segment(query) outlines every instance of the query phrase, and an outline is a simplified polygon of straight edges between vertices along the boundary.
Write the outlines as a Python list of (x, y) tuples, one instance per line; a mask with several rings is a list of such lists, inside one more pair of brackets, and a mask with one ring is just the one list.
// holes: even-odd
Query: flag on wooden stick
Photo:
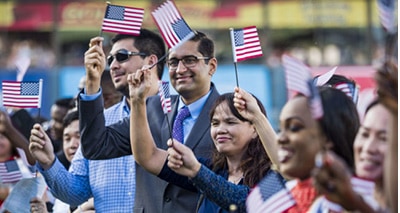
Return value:
[(251, 27), (246, 27), (242, 29), (230, 29), (231, 39), (232, 43), (233, 53), (234, 62), (237, 62), (242, 61), (247, 59), (259, 57), (263, 55), (262, 51), (261, 46), (260, 40), (257, 32), (257, 28), (254, 26), (249, 26)]

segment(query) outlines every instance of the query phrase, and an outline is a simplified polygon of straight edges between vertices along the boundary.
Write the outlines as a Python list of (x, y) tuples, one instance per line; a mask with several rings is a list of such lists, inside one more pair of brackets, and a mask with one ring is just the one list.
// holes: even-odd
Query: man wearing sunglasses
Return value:
[[(184, 143), (193, 150), (197, 157), (209, 158), (213, 147), (210, 131), (209, 111), (219, 94), (211, 79), (217, 68), (217, 61), (214, 55), (214, 42), (203, 33), (197, 32), (195, 36), (178, 47), (170, 51), (167, 62), (171, 84), (179, 95), (171, 96), (172, 111), (165, 115), (160, 105), (160, 97), (156, 96), (149, 97), (146, 102), (148, 122), (142, 125), (149, 125), (152, 135), (157, 147), (164, 149), (168, 148), (166, 143), (170, 136), (170, 127), (172, 127), (179, 110), (185, 106), (189, 108), (190, 116), (183, 121)], [(90, 102), (79, 98), (79, 108), (81, 116), (82, 151), (86, 158), (93, 159), (105, 159), (133, 154), (130, 147), (130, 119), (126, 118), (121, 122), (108, 126), (103, 125), (104, 118), (101, 112), (101, 98), (99, 97)], [(146, 171), (142, 167), (136, 166), (136, 181), (135, 212), (144, 212), (159, 213), (172, 212), (176, 213), (187, 212), (196, 212), (196, 206), (198, 199), (198, 195), (166, 182)], [(98, 76), (97, 71), (103, 69), (105, 58), (100, 48), (95, 57), (90, 57), (87, 53), (85, 60), (89, 80), (87, 86), (86, 94), (94, 94), (98, 92), (99, 86), (90, 82), (91, 76)], [(92, 45), (97, 44), (102, 39), (96, 38), (91, 40)]]
[[(135, 172), (136, 166), (132, 156), (127, 155), (105, 160), (89, 160), (83, 157), (81, 149), (78, 149), (71, 164), (70, 172), (60, 168), (60, 164), (58, 160), (51, 162), (39, 162), (40, 166), (39, 169), (45, 178), (48, 185), (56, 197), (72, 206), (76, 206), (84, 202), (93, 196), (94, 198), (94, 205), (96, 212), (132, 212), (134, 207), (136, 184)], [(103, 112), (103, 99), (101, 95), (103, 91), (100, 87), (101, 76), (105, 69), (106, 58), (102, 48), (102, 38), (91, 39), (93, 44), (85, 54), (86, 82), (84, 93), (80, 93), (77, 98), (88, 100), (94, 98), (101, 101), (95, 103), (102, 120), (91, 120), (90, 123), (95, 124), (109, 125), (117, 122), (130, 114), (129, 99), (129, 90), (127, 80), (128, 75), (145, 66), (151, 65), (157, 62), (159, 58), (165, 55), (165, 45), (161, 37), (158, 34), (142, 28), (140, 36), (135, 36), (118, 34), (112, 40), (112, 48), (107, 59), (110, 70), (110, 74), (114, 85), (116, 89), (124, 94), (122, 101), (114, 105)], [(155, 95), (158, 90), (158, 81), (162, 76), (164, 67), (164, 63), (160, 63), (151, 69), (154, 76), (151, 80), (152, 82), (152, 94)], [(93, 106), (82, 106), (82, 113), (92, 113)], [(90, 144), (100, 142), (98, 138), (97, 140), (86, 141)], [(94, 101), (82, 101), (83, 105), (90, 103)], [(90, 130), (95, 134), (100, 133), (95, 130)], [(130, 137), (128, 132), (126, 138)]]

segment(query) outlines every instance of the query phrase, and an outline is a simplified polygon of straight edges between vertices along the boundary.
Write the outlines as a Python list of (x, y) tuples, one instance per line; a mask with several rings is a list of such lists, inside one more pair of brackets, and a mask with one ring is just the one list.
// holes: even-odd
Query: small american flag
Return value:
[(251, 192), (247, 198), (246, 203), (247, 208), (247, 212), (252, 213), (277, 212), (282, 212), (287, 209), (288, 209), (296, 204), (294, 199), (290, 192), (286, 187), (283, 178), (277, 172), (270, 170), (268, 173)]
[[(311, 72), (309, 68), (299, 60), (287, 55), (283, 55), (282, 59), (283, 65), (285, 69), (286, 78), (286, 82), (288, 93), (289, 94), (294, 91), (302, 94), (308, 97), (310, 102), (310, 108), (313, 118), (318, 119), (323, 116), (323, 110), (321, 100), (319, 96), (319, 93), (316, 88), (314, 84), (311, 76)], [(289, 95), (289, 99), (293, 96)]]
[(368, 195), (372, 195), (373, 197), (375, 187), (375, 183), (371, 181), (363, 179), (358, 178), (356, 177), (352, 177), (351, 179), (351, 183), (354, 190), (360, 194), (362, 196)]
[(195, 34), (189, 26), (182, 17), (175, 5), (172, 1), (167, 1), (156, 9), (156, 10), (152, 12), (152, 16), (156, 23), (163, 37), (165, 42), (167, 43), (168, 47), (172, 49), (177, 47), (186, 41), (192, 38)]
[(140, 31), (143, 20), (144, 14), (144, 9), (140, 8), (128, 7), (108, 4), (106, 10), (105, 15), (102, 26), (102, 31), (104, 31), (116, 33), (136, 35), (140, 35)]
[(19, 168), (18, 164), (16, 160), (11, 160), (4, 162), (0, 162), (0, 173), (1, 181), (3, 184), (8, 183), (15, 183), (19, 181), (19, 180), (23, 178), (22, 174)]
[(379, 14), (380, 21), (382, 25), (389, 33), (393, 33), (396, 31), (395, 22), (395, 0), (377, 0), (377, 2)]
[(238, 30), (231, 29), (230, 31), (233, 50), (233, 54), (234, 62), (242, 61), (247, 59), (259, 57), (263, 55), (259, 38), (257, 31), (257, 29), (255, 26), (252, 26), (241, 29), (236, 29)]
[(159, 92), (161, 104), (163, 109), (164, 113), (165, 114), (171, 111), (171, 100), (169, 90), (169, 83), (165, 81), (159, 81)]
[[(303, 63), (299, 60), (293, 57), (287, 55), (283, 55), (282, 60), (285, 71), (287, 89), (290, 91), (295, 91), (301, 93), (306, 96), (310, 96), (309, 86), (308, 88), (307, 82), (311, 77), (310, 69)], [(291, 99), (291, 96), (287, 97)]]
[(335, 85), (334, 84), (334, 88), (338, 89), (345, 93), (346, 95), (352, 99), (353, 99), (354, 86), (348, 83), (339, 83)]
[(15, 107), (24, 108), (41, 108), (41, 104), (42, 82), (42, 78), (38, 81), (27, 81), (23, 82), (19, 81), (2, 81), (3, 106)]

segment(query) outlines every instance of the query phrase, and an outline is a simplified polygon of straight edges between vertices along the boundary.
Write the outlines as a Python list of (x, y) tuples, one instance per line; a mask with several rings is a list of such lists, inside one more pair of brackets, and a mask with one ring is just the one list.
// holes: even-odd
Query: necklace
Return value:
[(242, 180), (243, 176), (238, 176), (240, 177), (236, 177), (235, 179), (232, 179), (232, 176), (229, 181), (235, 184), (237, 184)]

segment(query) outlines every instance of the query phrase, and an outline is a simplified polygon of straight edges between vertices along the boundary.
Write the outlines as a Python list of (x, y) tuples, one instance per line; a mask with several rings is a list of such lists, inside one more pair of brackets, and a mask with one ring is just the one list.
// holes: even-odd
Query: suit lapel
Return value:
[[(192, 149), (197, 146), (197, 145), (205, 135), (206, 136), (210, 134), (210, 127), (209, 112), (212, 106), (216, 100), (219, 96), (218, 91), (212, 83), (212, 89), (211, 93), (206, 102), (202, 110), (187, 139), (185, 144)], [(167, 122), (169, 121), (170, 126), (172, 132), (174, 118), (177, 113), (177, 110), (179, 102), (179, 97), (180, 96), (176, 95), (171, 96), (171, 101), (172, 105), (171, 112), (167, 114), (168, 119), (163, 119), (161, 134), (162, 143), (161, 146), (163, 149), (167, 149), (168, 147), (166, 143), (169, 138), (171, 133), (168, 127)]]

